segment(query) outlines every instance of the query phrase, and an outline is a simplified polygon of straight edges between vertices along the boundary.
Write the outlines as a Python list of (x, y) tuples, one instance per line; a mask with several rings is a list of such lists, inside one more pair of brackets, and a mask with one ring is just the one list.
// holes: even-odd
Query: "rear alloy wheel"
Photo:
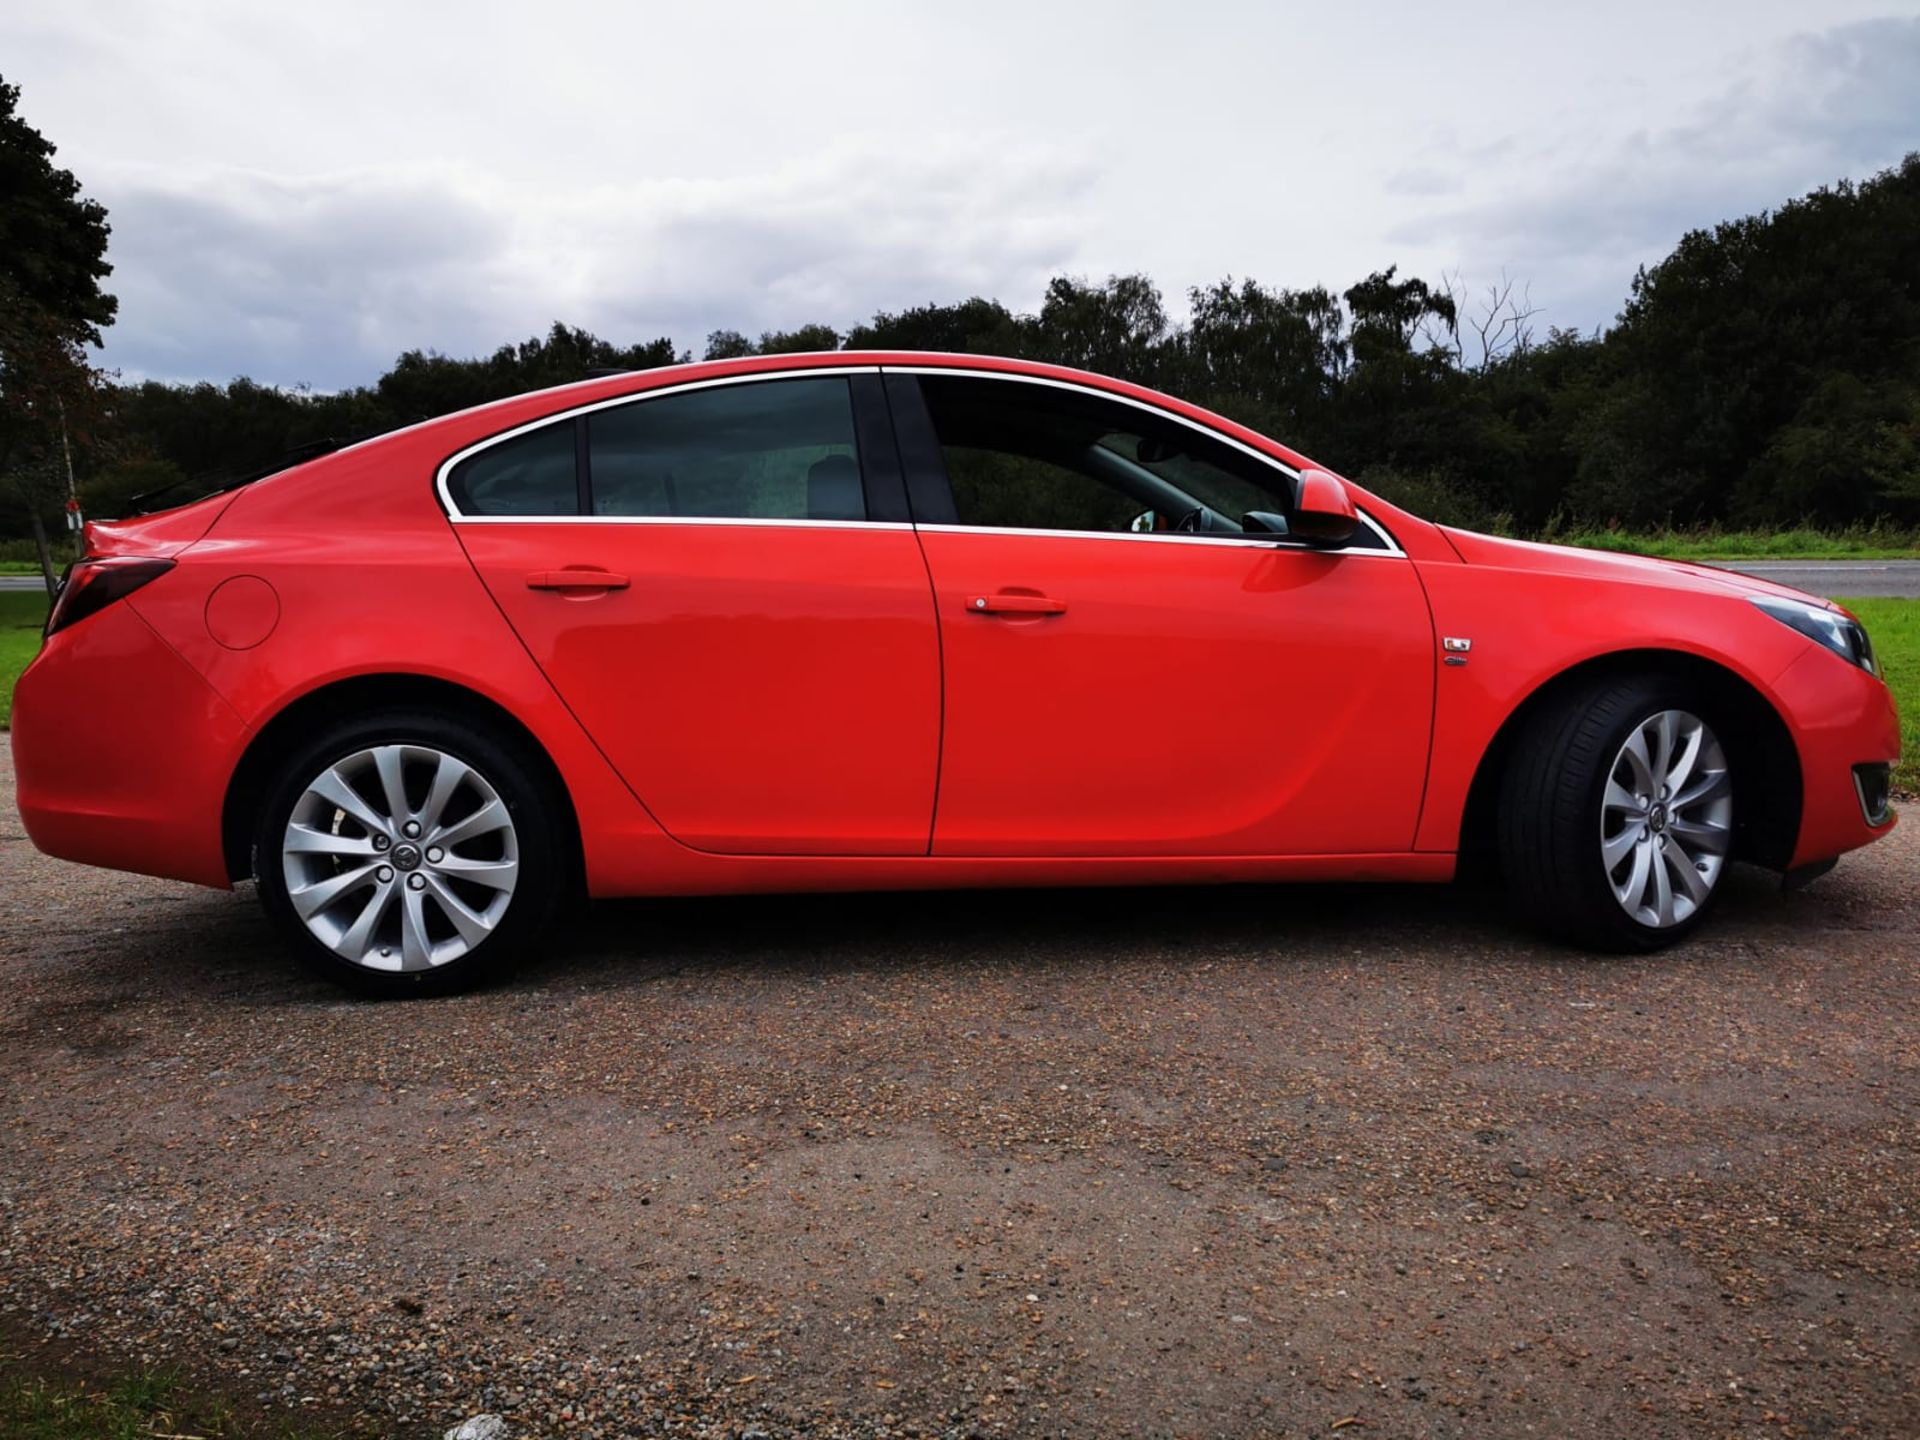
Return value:
[(261, 897), (311, 966), (367, 994), (443, 992), (478, 981), (505, 959), (521, 935), (536, 933), (553, 906), (558, 848), (542, 789), (510, 747), (457, 721), (435, 717), (396, 716), (345, 725), (289, 761), (264, 816), (255, 848)]
[(1710, 910), (1731, 854), (1737, 782), (1726, 749), (1700, 702), (1675, 681), (1652, 676), (1610, 680), (1565, 693), (1536, 715), (1516, 743), (1501, 785), (1498, 839), (1503, 872), (1514, 900), (1537, 924), (1577, 943), (1597, 948), (1646, 950), (1672, 943), (1691, 931)]

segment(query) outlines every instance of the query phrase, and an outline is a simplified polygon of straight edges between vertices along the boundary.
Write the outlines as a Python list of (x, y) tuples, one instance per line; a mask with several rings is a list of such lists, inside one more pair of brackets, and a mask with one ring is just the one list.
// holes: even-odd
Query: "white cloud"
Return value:
[(262, 7), (242, 0), (91, 0), (86, 6), (0, 6), (0, 51), (28, 115), (113, 216), (112, 286), (124, 302), (105, 359), (131, 373), (342, 384), (374, 378), (405, 347), (480, 353), (564, 319), (626, 344), (664, 334), (696, 348), (708, 329), (854, 323), (887, 309), (982, 293), (1031, 307), (1050, 272), (1147, 271), (1178, 311), (1186, 288), (1232, 274), (1279, 286), (1345, 286), (1388, 263), (1429, 278), (1459, 271), (1472, 286), (1505, 270), (1530, 285), (1546, 322), (1591, 327), (1617, 312), (1635, 267), (1666, 253), (1682, 232), (1890, 162), (1920, 138), (1916, 0), (1609, 0), (1607, 6), (1392, 0), (1330, 8), (1317, 0), (971, 0), (964, 6), (753, 0), (677, 8), (562, 0)]
[(194, 377), (247, 373), (259, 379), (331, 387), (371, 378), (407, 347), (473, 354), (566, 320), (627, 343), (665, 333), (695, 350), (711, 328), (784, 328), (820, 319), (845, 326), (878, 308), (984, 294), (1034, 298), (1048, 275), (1073, 262), (1088, 174), (1084, 166), (1040, 148), (1007, 145), (988, 168), (957, 148), (906, 156), (853, 145), (759, 174), (703, 181), (662, 180), (551, 191), (460, 169), (376, 168), (316, 177), (283, 177), (231, 170), (186, 174), (138, 170), (108, 175), (96, 189), (114, 217), (116, 280), (123, 308), (107, 357), (130, 375)]
[(1535, 280), (1535, 296), (1548, 301), (1550, 319), (1589, 325), (1609, 320), (1624, 300), (1635, 267), (1664, 257), (1685, 231), (1755, 212), (1841, 178), (1864, 179), (1920, 144), (1920, 19), (1885, 19), (1794, 37), (1741, 57), (1721, 89), (1666, 125), (1610, 134), (1575, 128), (1515, 140), (1496, 166), (1429, 154), (1413, 172), (1471, 175), (1464, 202), (1405, 220), (1388, 231), (1390, 241), (1462, 257), (1461, 264), (1501, 264)]

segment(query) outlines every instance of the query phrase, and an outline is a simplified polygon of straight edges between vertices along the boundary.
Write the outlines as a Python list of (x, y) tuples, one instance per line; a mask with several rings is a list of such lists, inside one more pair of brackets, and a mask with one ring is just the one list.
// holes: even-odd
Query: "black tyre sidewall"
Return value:
[[(565, 853), (556, 816), (557, 797), (519, 745), (465, 719), (416, 711), (391, 711), (339, 722), (292, 749), (279, 766), (254, 835), (254, 875), (263, 905), (302, 964), (316, 974), (370, 998), (399, 998), (452, 993), (494, 980), (546, 930), (562, 891)], [(360, 750), (390, 744), (416, 744), (440, 750), (475, 768), (493, 787), (513, 817), (520, 863), (513, 897), (494, 934), (464, 956), (429, 970), (399, 973), (372, 970), (343, 959), (313, 936), (292, 906), (285, 883), (281, 845), (292, 811), (309, 784), (327, 767)]]

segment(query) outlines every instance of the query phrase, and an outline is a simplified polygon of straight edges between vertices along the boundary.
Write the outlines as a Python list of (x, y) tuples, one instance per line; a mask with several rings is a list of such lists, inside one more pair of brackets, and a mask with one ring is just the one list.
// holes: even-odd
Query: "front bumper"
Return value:
[(229, 884), (222, 843), (222, 814), (228, 780), (247, 739), (247, 728), (230, 706), (128, 606), (119, 602), (54, 635), (20, 678), (14, 694), (11, 737), (19, 808), (28, 836), (41, 851), (64, 860), (223, 887)]
[(1811, 646), (1774, 684), (1776, 696), (1794, 734), (1802, 769), (1802, 817), (1790, 870), (1827, 860), (1886, 835), (1898, 821), (1891, 813), (1883, 824), (1869, 824), (1855, 778), (1855, 765), (1898, 762), (1900, 751), (1899, 721), (1890, 691), (1880, 681), (1821, 648)]

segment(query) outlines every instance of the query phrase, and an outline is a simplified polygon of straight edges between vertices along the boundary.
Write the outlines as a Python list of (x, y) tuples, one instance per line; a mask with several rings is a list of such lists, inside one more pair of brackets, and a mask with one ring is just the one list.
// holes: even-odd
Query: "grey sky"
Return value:
[(1347, 285), (1380, 265), (1478, 283), (1505, 271), (1527, 281), (1545, 322), (1588, 328), (1612, 320), (1636, 266), (1663, 256), (1685, 229), (1769, 205), (1840, 176), (1864, 177), (1920, 146), (1920, 5), (1880, 3), (1364, 4), (1091, 3), (582, 5), (336, 1), (309, 7), (94, 1), (0, 11), (0, 68), (24, 89), (22, 108), (111, 214), (120, 315), (103, 358), (129, 375), (343, 385), (371, 379), (409, 346), (471, 355), (566, 320), (623, 343), (668, 334), (697, 352), (707, 330), (850, 324), (882, 310), (982, 293), (1030, 309), (1050, 274), (1147, 270), (1179, 311), (1185, 288), (1231, 273), (1278, 286)]

